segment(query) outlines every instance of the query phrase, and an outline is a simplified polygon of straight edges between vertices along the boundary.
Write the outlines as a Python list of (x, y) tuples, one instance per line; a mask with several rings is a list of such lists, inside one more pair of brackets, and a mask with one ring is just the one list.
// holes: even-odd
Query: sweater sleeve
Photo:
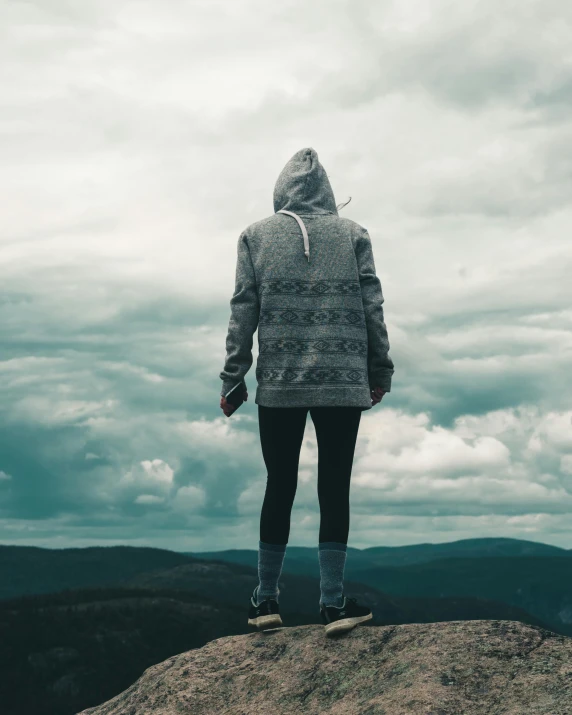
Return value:
[(384, 301), (381, 284), (376, 272), (370, 236), (366, 229), (362, 228), (356, 241), (355, 250), (368, 337), (368, 377), (370, 388), (380, 387), (386, 392), (391, 392), (391, 382), (394, 371), (394, 365), (389, 355), (390, 348), (387, 330), (384, 320), (384, 313), (382, 305)]
[(246, 237), (243, 232), (238, 239), (236, 272), (234, 293), (230, 301), (231, 313), (226, 341), (226, 357), (224, 367), (219, 376), (222, 381), (221, 395), (226, 396), (237, 383), (244, 381), (244, 377), (252, 365), (253, 359), (252, 351), (253, 341), (253, 335), (258, 326), (260, 309), (258, 292), (255, 274)]

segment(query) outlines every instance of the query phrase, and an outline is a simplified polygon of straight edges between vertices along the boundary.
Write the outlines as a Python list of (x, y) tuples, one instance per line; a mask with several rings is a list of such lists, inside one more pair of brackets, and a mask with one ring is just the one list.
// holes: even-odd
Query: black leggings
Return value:
[(320, 513), (319, 543), (333, 541), (347, 544), (350, 518), (349, 493), (354, 453), (362, 411), (359, 407), (340, 406), (310, 407), (266, 407), (258, 404), (260, 440), (267, 471), (267, 481), (260, 522), (260, 541), (273, 544), (288, 544), (291, 512), (297, 488), (299, 457), (304, 434), (308, 410), (315, 426), (318, 448), (318, 493)]

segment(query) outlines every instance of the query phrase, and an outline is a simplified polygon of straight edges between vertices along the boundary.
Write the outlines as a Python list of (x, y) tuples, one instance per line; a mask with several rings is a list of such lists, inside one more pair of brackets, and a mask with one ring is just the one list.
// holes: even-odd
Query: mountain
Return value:
[[(60, 550), (3, 545), (0, 550), (0, 637), (0, 710), (3, 715), (74, 715), (79, 709), (94, 706), (119, 694), (157, 662), (228, 636), (250, 634), (245, 615), (249, 597), (258, 579), (257, 566), (200, 558), (160, 549), (118, 546)], [(372, 608), (377, 626), (451, 622), (504, 621), (517, 622), (572, 636), (572, 611), (568, 606), (568, 594), (572, 593), (565, 555), (496, 557), (484, 554), (480, 558), (455, 556), (397, 567), (370, 567), (370, 557), (346, 570), (345, 590)], [(281, 609), (285, 623), (294, 628), (318, 624), (319, 576), (317, 550), (303, 549), (312, 575), (289, 572), (288, 554), (279, 584)], [(354, 550), (347, 565), (364, 555), (360, 550)], [(34, 594), (8, 598), (5, 594)]]
[(534, 713), (538, 715), (570, 715), (572, 699), (572, 639), (543, 629), (509, 621), (489, 620), (391, 626), (362, 625), (336, 638), (326, 638), (322, 628), (313, 625), (279, 629), (271, 632), (220, 638), (194, 650), (181, 653), (147, 669), (133, 685), (109, 701), (84, 711), (78, 715), (211, 715), (217, 713), (260, 715), (271, 713), (278, 715), (339, 713), (409, 715), (427, 714), (499, 715), (503, 713)]
[(363, 570), (349, 569), (348, 577), (363, 582), (388, 594), (420, 598), (435, 597), (469, 596), (491, 599), (522, 608), (547, 623), (553, 630), (572, 632), (572, 563), (561, 557), (522, 556), (518, 557), (490, 557), (477, 559), (449, 558), (400, 567), (385, 567)]
[(2, 673), (0, 680), (0, 712), (4, 715), (72, 715), (79, 710), (114, 696), (142, 674), (146, 668), (174, 654), (200, 647), (212, 639), (247, 632), (244, 608), (240, 610), (213, 600), (205, 602), (192, 592), (160, 591), (137, 589), (108, 588), (83, 590), (28, 597), (0, 602), (0, 662)]
[[(362, 550), (348, 548), (348, 554), (345, 570), (345, 579), (364, 584), (388, 594), (414, 598), (464, 597), (469, 596), (488, 599), (519, 607), (536, 616), (554, 630), (564, 634), (572, 633), (572, 551), (535, 542), (516, 539), (483, 538), (462, 540), (445, 544), (422, 544), (400, 547), (374, 547)], [(317, 548), (287, 547), (283, 572), (302, 575), (315, 574), (319, 569)], [(257, 562), (257, 551), (233, 550), (222, 552), (193, 553), (195, 560), (206, 559), (207, 555), (235, 564), (246, 563), (255, 567)]]
[[(466, 620), (495, 618), (509, 620), (517, 620), (545, 627), (546, 623), (521, 608), (496, 601), (491, 598), (474, 597), (464, 594), (460, 597), (441, 598), (437, 596), (418, 598), (411, 596), (392, 596), (363, 582), (344, 579), (344, 586), (346, 593), (352, 594), (371, 607), (382, 623), (432, 622), (438, 620)], [(161, 571), (135, 576), (124, 585), (135, 588), (172, 589), (189, 589), (205, 600), (215, 597), (220, 603), (243, 608), (257, 582), (257, 571), (248, 567), (220, 562), (196, 562)], [(319, 579), (283, 572), (279, 582), (281, 610), (283, 614), (305, 614), (317, 616), (320, 592)], [(563, 627), (556, 631), (572, 635), (572, 628)]]
[[(428, 543), (392, 547), (380, 546), (358, 549), (348, 546), (346, 569), (362, 570), (382, 566), (400, 566), (421, 563), (450, 557), (479, 558), (494, 556), (548, 556), (572, 558), (572, 551), (543, 543), (511, 538), (490, 537), (486, 538), (468, 539), (436, 544)], [(288, 545), (285, 559), (290, 573), (309, 574), (315, 573), (318, 547), (300, 547)], [(230, 563), (239, 563), (253, 567), (257, 567), (258, 549), (232, 549), (212, 552), (186, 552), (188, 556), (198, 559), (215, 560), (223, 560)]]
[[(214, 552), (184, 553), (150, 547), (115, 546), (55, 549), (28, 546), (0, 545), (0, 600), (28, 594), (49, 593), (64, 589), (88, 588), (127, 582), (134, 576), (202, 561), (230, 563), (258, 569), (258, 550), (234, 550)], [(369, 582), (362, 574), (380, 567), (413, 565), (446, 558), (480, 559), (493, 556), (543, 556), (568, 559), (572, 552), (545, 544), (515, 539), (486, 539), (469, 539), (443, 544), (422, 544), (398, 547), (374, 547), (362, 550), (349, 547), (345, 573), (347, 578)], [(288, 546), (284, 564), (284, 572), (316, 578), (319, 572), (318, 548)], [(561, 572), (565, 567), (561, 561), (556, 570)]]
[(0, 545), (0, 600), (28, 594), (49, 593), (67, 588), (96, 587), (118, 583), (138, 573), (167, 568), (194, 560), (180, 553), (162, 549), (143, 547), (118, 546), (54, 549), (26, 546)]
[[(0, 699), (2, 715), (73, 715), (80, 709), (96, 705), (122, 692), (149, 667), (169, 657), (234, 634), (253, 634), (247, 623), (247, 609), (254, 573), (250, 573), (250, 582), (238, 580), (224, 590), (209, 591), (207, 575), (197, 585), (197, 590), (123, 587), (79, 590), (25, 597), (0, 602)], [(371, 607), (377, 625), (451, 620), (502, 619), (543, 626), (541, 622), (519, 609), (480, 599), (398, 599), (368, 588), (362, 595), (359, 585), (347, 584), (352, 593), (360, 593), (360, 599)], [(281, 612), (284, 623), (294, 627), (320, 624), (315, 601), (293, 575), (281, 595)], [(213, 584), (218, 584), (218, 567), (215, 563)], [(160, 578), (168, 583), (168, 572)]]

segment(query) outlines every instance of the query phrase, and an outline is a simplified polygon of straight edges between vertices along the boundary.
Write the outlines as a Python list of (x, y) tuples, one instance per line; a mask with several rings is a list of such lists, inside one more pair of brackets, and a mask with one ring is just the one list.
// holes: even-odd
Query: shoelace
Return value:
[[(353, 604), (357, 604), (357, 598), (353, 597), (346, 597), (346, 603), (352, 602)], [(343, 606), (339, 608), (343, 608)]]
[(266, 611), (269, 615), (271, 613), (271, 609), (270, 600), (266, 599), (257, 607), (262, 611), (263, 610), (263, 606)]

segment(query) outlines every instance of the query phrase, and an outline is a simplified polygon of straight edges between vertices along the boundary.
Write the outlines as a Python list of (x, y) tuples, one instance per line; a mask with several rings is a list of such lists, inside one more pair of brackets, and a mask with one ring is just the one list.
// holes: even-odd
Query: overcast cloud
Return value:
[[(372, 238), (395, 369), (392, 392), (363, 416), (352, 476), (350, 546), (390, 545), (483, 536), (515, 536), (572, 548), (572, 202), (572, 6), (564, 0), (449, 2), (336, 0), (316, 3), (258, 1), (0, 0), (0, 188), (2, 196), (0, 259), (0, 542), (58, 547), (124, 543), (188, 550), (256, 548), (266, 474), (258, 441), (254, 364), (246, 378), (250, 399), (230, 421), (220, 411), (219, 396), (239, 234), (249, 224), (271, 214), (273, 184), (286, 161), (301, 147), (314, 146), (328, 173), (338, 203), (353, 199), (340, 213), (367, 227)], [(308, 417), (290, 537), (292, 545), (316, 546), (320, 527), (316, 483), (317, 448), (313, 424)]]

